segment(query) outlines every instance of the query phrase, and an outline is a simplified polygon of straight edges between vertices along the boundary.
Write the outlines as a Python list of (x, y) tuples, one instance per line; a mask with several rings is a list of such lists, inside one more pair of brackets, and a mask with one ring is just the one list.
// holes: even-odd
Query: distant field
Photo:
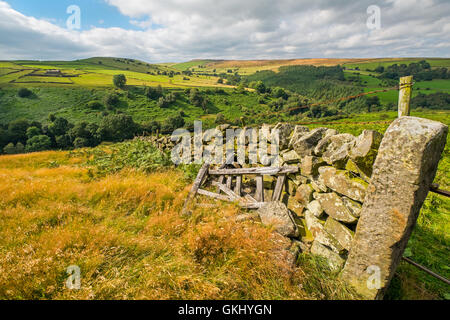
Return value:
[[(92, 87), (113, 87), (112, 80), (114, 75), (119, 74), (125, 74), (127, 78), (127, 84), (137, 86), (155, 86), (160, 85), (164, 87), (171, 88), (204, 87), (224, 87), (224, 85), (218, 85), (216, 77), (202, 76), (195, 75), (187, 77), (180, 75), (176, 75), (172, 77), (156, 73), (171, 72), (169, 71), (178, 72), (181, 71), (167, 66), (153, 65), (137, 61), (129, 64), (117, 62), (112, 58), (104, 60), (96, 58), (86, 60), (69, 62), (57, 61), (44, 62), (32, 61), (0, 62), (0, 86), (19, 86), (32, 85), (38, 87), (66, 84), (68, 85)], [(57, 69), (67, 75), (72, 75), (75, 77), (49, 77), (27, 76), (32, 73), (44, 76), (47, 69)]]
[[(99, 121), (102, 112), (85, 109), (86, 103), (97, 98), (102, 100), (107, 91), (113, 89), (113, 75), (126, 74), (128, 86), (160, 86), (170, 89), (183, 89), (192, 87), (203, 88), (234, 88), (229, 86), (217, 84), (218, 77), (206, 75), (195, 74), (191, 76), (177, 75), (170, 77), (161, 73), (171, 71), (176, 73), (182, 70), (195, 69), (195, 73), (225, 73), (229, 70), (244, 75), (267, 69), (277, 71), (280, 66), (305, 64), (324, 65), (342, 64), (346, 66), (345, 74), (347, 78), (354, 77), (358, 72), (361, 80), (362, 90), (366, 92), (382, 89), (380, 80), (374, 77), (376, 73), (364, 70), (372, 69), (381, 64), (386, 66), (395, 63), (408, 63), (423, 60), (418, 58), (396, 59), (315, 59), (227, 61), (198, 60), (177, 64), (163, 64), (153, 65), (142, 61), (118, 58), (93, 58), (79, 61), (0, 61), (0, 86), (5, 92), (0, 110), (1, 122), (6, 123), (19, 117), (31, 119), (43, 120), (52, 112), (64, 116), (73, 121)], [(136, 121), (162, 120), (182, 109), (186, 114), (186, 118), (190, 121), (196, 118), (212, 121), (217, 113), (223, 113), (227, 119), (234, 120), (243, 116), (254, 117), (258, 112), (267, 111), (267, 104), (258, 104), (258, 96), (231, 94), (226, 96), (210, 96), (211, 102), (216, 108), (208, 115), (186, 103), (178, 101), (176, 108), (163, 110), (156, 108), (156, 101), (150, 102), (139, 98), (135, 99), (123, 98), (128, 107), (121, 110), (136, 118)], [(437, 92), (450, 92), (450, 80), (435, 80), (414, 83), (413, 96), (419, 93), (429, 94)], [(397, 104), (398, 90), (375, 94), (380, 98), (382, 104), (390, 103)], [(18, 87), (27, 87), (35, 90), (37, 99), (18, 99), (16, 95)], [(59, 69), (65, 74), (74, 77), (44, 77), (46, 69)], [(434, 66), (450, 65), (450, 59), (426, 59)], [(106, 92), (85, 96), (83, 92), (97, 89)], [(348, 70), (359, 65), (360, 71)]]
[(203, 66), (210, 63), (212, 61), (208, 60), (193, 60), (195, 61), (186, 62), (172, 65), (172, 67), (178, 70), (183, 71), (188, 70), (192, 68), (196, 68), (200, 66)]
[(379, 66), (383, 66), (385, 67), (394, 64), (408, 64), (421, 61), (421, 60), (425, 60), (430, 63), (431, 67), (443, 67), (450, 68), (450, 59), (446, 58), (395, 58), (393, 59), (369, 59), (365, 61), (353, 62), (343, 63), (345, 67), (354, 69), (354, 68), (358, 67), (362, 70), (370, 69), (372, 70)]
[(182, 64), (182, 66), (191, 70), (195, 69), (196, 72), (203, 73), (213, 73), (215, 69), (215, 73), (226, 73), (230, 70), (237, 72), (242, 75), (249, 75), (258, 71), (269, 70), (277, 72), (279, 68), (284, 66), (301, 65), (331, 66), (348, 62), (362, 61), (366, 61), (368, 60), (354, 59), (292, 59), (288, 60), (219, 60), (215, 61), (211, 60), (198, 61), (194, 61)]
[[(381, 85), (381, 80), (376, 78), (379, 74), (368, 70), (372, 70), (380, 66), (386, 67), (396, 63), (401, 64), (403, 63), (408, 64), (425, 60), (431, 64), (432, 68), (439, 67), (450, 68), (450, 59), (440, 59), (434, 58), (430, 59), (426, 58), (406, 58), (402, 59), (376, 59), (376, 61), (361, 62), (357, 63), (343, 64), (347, 69), (345, 73), (347, 79), (356, 76), (358, 74), (364, 86), (364, 91), (366, 92), (384, 89)], [(438, 92), (445, 92), (450, 93), (450, 79), (436, 79), (431, 81), (420, 81), (414, 82), (413, 91), (413, 97), (421, 93), (426, 94), (430, 94)], [(398, 101), (398, 92), (395, 91), (377, 93), (372, 95), (377, 95), (382, 103), (392, 103), (396, 104)], [(354, 70), (357, 66), (360, 70)], [(354, 69), (350, 71), (348, 68)]]
[(1, 76), (0, 77), (0, 85), (7, 84), (18, 79), (23, 76), (25, 76), (33, 71), (31, 70), (24, 70), (12, 73), (11, 73)]
[(15, 80), (15, 83), (55, 83), (70, 84), (74, 83), (69, 79), (71, 78), (61, 77), (53, 77), (33, 76), (26, 76), (19, 79)]
[(361, 72), (367, 69), (374, 69), (379, 66), (386, 66), (394, 64), (409, 63), (416, 62), (425, 59), (430, 63), (432, 67), (450, 67), (450, 59), (440, 58), (387, 58), (379, 59), (375, 58), (363, 59), (332, 59), (323, 58), (319, 59), (301, 59), (279, 60), (195, 60), (188, 62), (177, 64), (172, 64), (169, 66), (182, 71), (190, 70), (196, 73), (218, 73), (227, 73), (231, 70), (234, 74), (236, 72), (242, 75), (249, 75), (259, 71), (270, 70), (278, 73), (279, 68), (284, 66), (301, 65), (328, 66), (342, 65), (350, 69), (360, 68)]

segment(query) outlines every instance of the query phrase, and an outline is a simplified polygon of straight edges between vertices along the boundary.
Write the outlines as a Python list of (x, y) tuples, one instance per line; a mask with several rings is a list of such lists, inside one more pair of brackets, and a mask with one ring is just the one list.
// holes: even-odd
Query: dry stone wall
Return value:
[[(301, 126), (292, 127), (291, 135), (285, 133), (284, 138), (289, 141), (281, 151), (282, 164), (297, 165), (300, 169), (298, 174), (288, 176), (286, 192), (284, 199), (289, 210), (293, 212), (300, 230), (300, 240), (312, 253), (326, 258), (331, 268), (338, 271), (343, 268), (350, 250), (372, 172), (372, 167), (383, 136), (379, 132), (366, 130), (358, 137), (348, 134), (342, 134), (333, 129), (321, 128), (311, 129)], [(276, 127), (287, 133), (289, 124), (280, 124)]]
[[(279, 165), (298, 166), (298, 173), (287, 175), (280, 203), (269, 202), (256, 212), (263, 223), (273, 225), (276, 232), (291, 239), (300, 249), (325, 258), (331, 268), (336, 271), (362, 295), (367, 298), (381, 298), (390, 281), (406, 245), (424, 200), (434, 178), (439, 160), (445, 145), (448, 128), (440, 122), (411, 117), (402, 117), (394, 121), (384, 136), (378, 132), (366, 129), (358, 137), (326, 128), (311, 129), (286, 123), (280, 123), (269, 129), (279, 129)], [(275, 176), (264, 176), (264, 198), (270, 200), (277, 180)], [(380, 287), (371, 287), (366, 284), (374, 265), (380, 273)], [(152, 137), (163, 150), (171, 150), (175, 144), (167, 137)], [(255, 190), (255, 186), (243, 187), (244, 193), (252, 194)], [(223, 131), (230, 127), (226, 125), (218, 128)]]
[[(267, 129), (277, 129), (279, 133), (279, 165), (299, 166), (298, 174), (288, 175), (282, 197), (283, 208), (278, 204), (269, 204), (258, 211), (261, 221), (268, 223), (278, 221), (276, 228), (281, 234), (301, 242), (302, 249), (326, 258), (332, 268), (337, 271), (342, 269), (348, 256), (372, 172), (372, 167), (383, 136), (375, 131), (366, 130), (358, 137), (348, 134), (343, 134), (333, 129), (323, 128), (310, 129), (303, 126), (296, 126), (286, 123), (280, 123), (275, 126), (263, 126)], [(271, 199), (276, 182), (276, 176), (264, 176), (265, 200)], [(164, 150), (170, 151), (176, 144), (163, 136), (149, 138)], [(225, 131), (229, 126), (222, 126), (217, 129)], [(247, 187), (247, 192), (252, 193), (252, 189)]]

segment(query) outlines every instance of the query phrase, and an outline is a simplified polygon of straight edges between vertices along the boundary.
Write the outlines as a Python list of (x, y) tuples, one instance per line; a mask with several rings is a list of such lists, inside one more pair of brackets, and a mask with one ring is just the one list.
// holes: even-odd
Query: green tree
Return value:
[(160, 85), (157, 87), (147, 87), (145, 90), (145, 95), (151, 100), (156, 100), (163, 96), (163, 90), (161, 86)]
[(34, 126), (28, 128), (26, 133), (28, 138), (29, 139), (30, 139), (35, 136), (41, 135), (41, 133), (42, 133), (40, 129)]
[(61, 149), (67, 149), (72, 147), (72, 142), (71, 138), (68, 134), (64, 134), (66, 135), (63, 135), (55, 137), (56, 146)]
[(127, 115), (121, 114), (114, 115), (109, 115), (103, 118), (98, 129), (100, 134), (101, 134), (102, 140), (111, 141), (115, 142), (133, 138), (139, 128), (137, 124), (133, 121), (132, 117)]
[(19, 141), (16, 145), (16, 152), (17, 154), (21, 154), (25, 152), (25, 146), (20, 142)]
[(117, 106), (120, 101), (118, 95), (114, 93), (109, 93), (105, 98), (105, 104), (108, 110), (112, 110)]
[(54, 122), (56, 118), (57, 117), (53, 114), (49, 114), (48, 119), (50, 122)]
[(67, 119), (66, 119), (62, 117), (56, 117), (53, 122), (49, 124), (48, 129), (49, 133), (54, 137), (63, 135), (67, 133), (70, 130), (72, 126)]
[(37, 135), (27, 140), (26, 149), (27, 152), (34, 152), (48, 150), (51, 148), (51, 138), (45, 135)]
[(127, 80), (125, 75), (123, 74), (118, 74), (113, 77), (113, 82), (116, 87), (120, 88), (124, 88), (126, 84)]
[(166, 108), (170, 105), (169, 104), (164, 97), (160, 97), (158, 101), (157, 106), (160, 108)]
[(178, 115), (170, 117), (164, 122), (161, 129), (162, 133), (166, 134), (170, 134), (171, 133), (175, 130), (179, 128), (181, 128), (185, 125), (185, 121), (183, 117), (179, 114)]
[(289, 96), (288, 95), (284, 89), (279, 87), (277, 87), (273, 89), (272, 92), (273, 97), (278, 98), (284, 98), (282, 99), (287, 100)]
[(255, 83), (254, 88), (258, 93), (262, 94), (266, 92), (266, 87), (262, 81), (259, 81)]
[(10, 138), (8, 132), (8, 131), (1, 127), (0, 128), (0, 152), (8, 143)]
[(83, 148), (88, 146), (88, 142), (87, 139), (79, 137), (78, 137), (74, 140), (74, 144), (73, 142), (75, 148)]
[(102, 103), (96, 100), (92, 101), (91, 101), (87, 103), (87, 108), (94, 110), (99, 110), (103, 108), (103, 107)]
[(156, 132), (161, 130), (161, 123), (157, 121), (150, 121), (152, 122), (145, 123), (143, 126), (143, 130), (149, 133), (156, 133)]
[(16, 143), (18, 142), (25, 143), (28, 138), (27, 135), (27, 130), (29, 126), (29, 122), (26, 120), (22, 120), (21, 119), (10, 122), (8, 126), (8, 133), (10, 140), (10, 142)]
[(26, 88), (22, 88), (18, 90), (18, 96), (22, 98), (28, 98), (32, 96), (33, 94), (34, 93), (30, 90)]
[(6, 145), (3, 149), (3, 151), (4, 153), (9, 155), (16, 154), (16, 148), (14, 144), (12, 143), (10, 143)]

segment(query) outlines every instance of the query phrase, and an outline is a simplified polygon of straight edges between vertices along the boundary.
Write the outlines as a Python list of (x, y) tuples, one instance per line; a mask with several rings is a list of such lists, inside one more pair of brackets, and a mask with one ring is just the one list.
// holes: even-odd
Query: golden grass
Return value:
[(217, 62), (212, 62), (207, 65), (209, 66), (213, 66), (217, 68), (232, 68), (241, 67), (239, 68), (258, 67), (274, 66), (278, 67), (280, 66), (303, 65), (326, 66), (330, 66), (347, 63), (351, 63), (366, 62), (371, 60), (369, 59), (336, 59), (321, 58), (317, 59), (301, 59), (279, 60), (228, 60)]
[[(188, 189), (181, 173), (174, 170), (146, 175), (135, 171), (124, 171), (118, 174), (92, 179), (88, 169), (78, 165), (80, 159), (68, 158), (64, 152), (45, 152), (28, 155), (0, 156), (0, 299), (298, 299), (351, 298), (352, 296), (331, 273), (317, 269), (317, 261), (303, 257), (303, 269), (290, 267), (281, 256), (288, 243), (268, 228), (254, 222), (236, 223), (233, 218), (241, 210), (232, 205), (204, 209), (197, 207), (190, 218), (182, 217), (179, 213)], [(81, 269), (82, 290), (70, 290), (65, 287), (66, 270), (69, 265), (78, 265)]]

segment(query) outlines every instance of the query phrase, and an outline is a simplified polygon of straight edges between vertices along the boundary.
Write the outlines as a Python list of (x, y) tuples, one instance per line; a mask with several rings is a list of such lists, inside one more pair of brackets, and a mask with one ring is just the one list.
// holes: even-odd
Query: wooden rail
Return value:
[[(183, 214), (189, 214), (188, 207), (190, 201), (198, 194), (218, 200), (238, 203), (242, 208), (253, 209), (261, 208), (267, 201), (280, 201), (284, 186), (285, 188), (287, 174), (296, 173), (300, 170), (298, 167), (291, 166), (275, 167), (235, 168), (238, 164), (234, 164), (232, 168), (227, 168), (227, 165), (223, 165), (216, 169), (211, 169), (209, 164), (204, 164), (200, 170), (188, 195), (183, 208)], [(264, 188), (264, 176), (277, 176), (276, 182), (271, 199), (265, 199)], [(253, 195), (243, 192), (243, 176), (255, 176), (256, 187)], [(210, 186), (215, 187), (217, 192), (210, 191), (200, 187), (208, 182), (206, 181), (217, 178), (215, 181), (211, 181)]]

